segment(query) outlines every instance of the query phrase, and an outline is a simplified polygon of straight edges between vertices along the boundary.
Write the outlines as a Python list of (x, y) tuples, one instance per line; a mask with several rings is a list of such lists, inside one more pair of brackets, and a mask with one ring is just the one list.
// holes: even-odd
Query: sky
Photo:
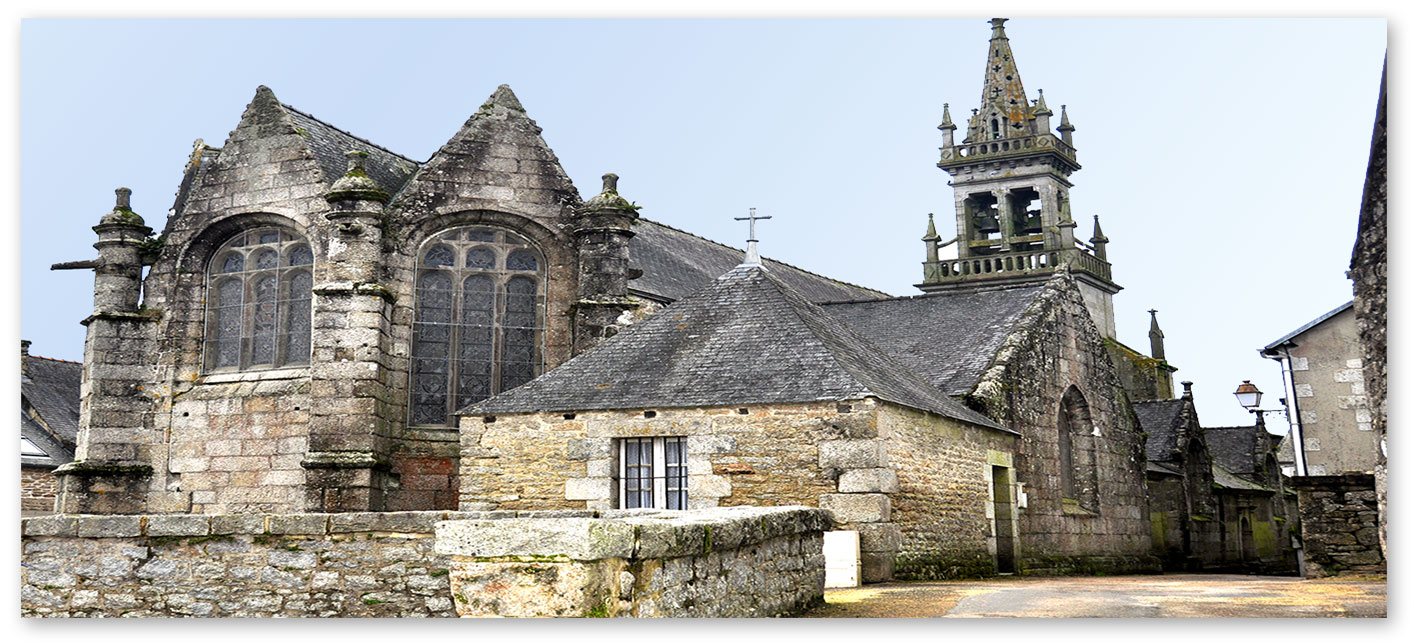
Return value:
[[(262, 83), (283, 102), (414, 160), (427, 160), (502, 82), (512, 87), (584, 197), (597, 193), (602, 173), (617, 173), (620, 194), (642, 206), (641, 216), (741, 248), (749, 207), (773, 218), (757, 224), (762, 255), (899, 296), (918, 293), (927, 214), (935, 212), (942, 236), (952, 236), (952, 198), (947, 175), (936, 167), (944, 102), (959, 122), (979, 103), (990, 27), (982, 16), (962, 19), (752, 19), (280, 20), (26, 19), (20, 26), (20, 333), (36, 355), (81, 361), (85, 318), (92, 310), (92, 271), (48, 271), (53, 263), (94, 258), (92, 226), (112, 208), (114, 188), (130, 187), (134, 209), (160, 231), (195, 139), (220, 146)], [(1253, 422), (1230, 394), (1244, 378), (1254, 381), (1274, 407), (1282, 389), (1278, 363), (1258, 357), (1257, 349), (1351, 299), (1349, 269), (1388, 29), (1384, 19), (1016, 19), (1005, 25), (1024, 86), (1033, 101), (1039, 87), (1054, 111), (1067, 104), (1082, 169), (1072, 175), (1071, 203), (1079, 238), (1089, 238), (1091, 216), (1100, 215), (1119, 292), (1115, 299), (1119, 340), (1147, 353), (1148, 309), (1157, 309), (1176, 381), (1192, 379), (1201, 420), (1209, 427)]]

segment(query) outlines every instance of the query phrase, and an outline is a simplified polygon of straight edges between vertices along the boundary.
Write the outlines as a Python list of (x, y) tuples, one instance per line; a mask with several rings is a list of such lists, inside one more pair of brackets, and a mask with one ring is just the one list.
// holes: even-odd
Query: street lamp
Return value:
[[(1244, 380), (1238, 387), (1234, 394), (1240, 405), (1252, 413), (1258, 416), (1259, 422), (1264, 425), (1264, 413), (1280, 413), (1285, 417), (1288, 411), (1284, 408), (1263, 410), (1259, 408), (1262, 394), (1258, 388), (1248, 380)], [(1281, 403), (1285, 405), (1285, 399), (1281, 399)]]

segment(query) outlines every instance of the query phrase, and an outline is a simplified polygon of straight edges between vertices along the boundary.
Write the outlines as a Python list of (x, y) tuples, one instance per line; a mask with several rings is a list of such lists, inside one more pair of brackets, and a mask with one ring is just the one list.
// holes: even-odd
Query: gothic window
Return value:
[(619, 463), (618, 476), (619, 507), (623, 509), (640, 508), (654, 508), (678, 510), (687, 510), (686, 437), (657, 437), (653, 438), (624, 438), (617, 441)]
[(540, 254), (527, 240), (508, 231), (479, 227), (449, 229), (429, 240), (418, 259), (411, 370), (410, 423), (414, 425), (449, 425), (456, 410), (532, 380), (543, 369), (542, 344), (545, 306), (543, 264)]
[(308, 363), (310, 354), (310, 333), (313, 254), (307, 242), (302, 237), (281, 229), (265, 228), (241, 232), (223, 244), (212, 258), (208, 272), (205, 366), (208, 371), (256, 370)]
[(1072, 504), (1089, 511), (1098, 513), (1097, 452), (1098, 431), (1092, 418), (1088, 404), (1078, 389), (1071, 385), (1063, 395), (1058, 415), (1057, 454), (1060, 488), (1063, 504)]

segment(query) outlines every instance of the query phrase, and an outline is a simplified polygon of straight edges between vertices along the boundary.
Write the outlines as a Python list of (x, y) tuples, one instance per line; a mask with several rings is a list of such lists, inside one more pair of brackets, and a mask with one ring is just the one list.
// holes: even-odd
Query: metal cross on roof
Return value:
[(757, 266), (761, 265), (761, 260), (757, 248), (757, 241), (755, 231), (755, 224), (757, 220), (770, 219), (772, 216), (757, 216), (755, 207), (749, 209), (750, 213), (748, 217), (738, 217), (733, 219), (740, 221), (749, 221), (749, 237), (747, 241), (747, 249), (745, 259), (742, 265), (753, 266)]

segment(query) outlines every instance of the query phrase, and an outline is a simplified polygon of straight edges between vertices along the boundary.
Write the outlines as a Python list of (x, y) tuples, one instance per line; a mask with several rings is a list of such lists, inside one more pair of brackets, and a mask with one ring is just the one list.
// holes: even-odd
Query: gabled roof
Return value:
[(26, 377), (21, 379), (22, 408), (27, 405), (35, 410), (59, 438), (70, 443), (76, 441), (78, 429), (82, 364), (32, 355), (27, 357)]
[(369, 155), (365, 160), (365, 168), (370, 178), (377, 182), (383, 190), (391, 194), (399, 191), (420, 165), (416, 162), (320, 120), (287, 104), (282, 104), (300, 133), (306, 137), (322, 171), (325, 182), (331, 185), (347, 172), (348, 164), (346, 153), (351, 150), (363, 151)]
[(1212, 470), (1215, 484), (1225, 489), (1275, 493), (1273, 489), (1254, 482), (1228, 470), (1218, 463), (1214, 463)]
[(1230, 427), (1212, 427), (1204, 429), (1210, 453), (1216, 462), (1233, 473), (1242, 475), (1254, 473), (1259, 458), (1265, 458), (1264, 450), (1279, 439), (1275, 436), (1263, 436), (1266, 430), (1255, 425)]
[(24, 373), (21, 379), (21, 436), (45, 453), (47, 457), (21, 456), (22, 465), (58, 466), (73, 460), (73, 447), (76, 441), (78, 429), (82, 364), (24, 354)]
[(1352, 300), (1320, 316), (1297, 329), (1278, 339), (1265, 346), (1260, 352), (1264, 355), (1289, 342), (1297, 336), (1302, 334), (1325, 321), (1354, 306)]
[(1132, 406), (1140, 422), (1141, 429), (1147, 434), (1145, 449), (1147, 459), (1151, 461), (1171, 461), (1179, 458), (1177, 441), (1182, 428), (1185, 399), (1175, 399), (1133, 402)]
[[(743, 251), (641, 217), (633, 223), (635, 235), (630, 241), (630, 267), (644, 271), (641, 276), (629, 282), (630, 290), (654, 299), (672, 301), (683, 298), (704, 287), (741, 262)], [(812, 302), (883, 299), (890, 296), (885, 293), (835, 280), (770, 259), (764, 259), (763, 263), (771, 270), (773, 275)]]
[(770, 270), (757, 266), (738, 266), (705, 287), (525, 385), (467, 408), (464, 415), (552, 411), (685, 407), (856, 400), (871, 397), (1000, 430), (998, 424), (956, 402), (791, 289)]
[(21, 453), (21, 465), (28, 466), (57, 467), (73, 460), (73, 450), (54, 437), (37, 422), (27, 414), (22, 411), (20, 415), (21, 440), (27, 440), (38, 449), (44, 452), (44, 456), (30, 455)]
[(934, 294), (884, 300), (829, 303), (823, 305), (824, 310), (949, 395), (958, 396), (971, 392), (1021, 317), (1046, 287), (1043, 283), (1017, 287)]

